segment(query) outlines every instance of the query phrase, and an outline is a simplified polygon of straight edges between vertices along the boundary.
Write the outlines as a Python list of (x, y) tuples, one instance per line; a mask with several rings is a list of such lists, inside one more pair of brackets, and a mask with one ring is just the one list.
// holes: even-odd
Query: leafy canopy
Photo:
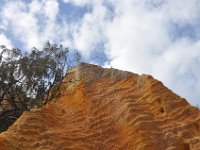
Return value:
[[(56, 97), (58, 92), (54, 91), (58, 90), (61, 83), (69, 67), (77, 64), (80, 59), (80, 54), (76, 53), (76, 56), (70, 56), (69, 49), (65, 48), (61, 45), (52, 45), (48, 42), (44, 48), (41, 51), (34, 47), (30, 53), (22, 53), (22, 51), (18, 49), (8, 49), (4, 46), (1, 46), (0, 53), (0, 122), (2, 118), (6, 118), (15, 116), (18, 117), (16, 114), (20, 114), (24, 111), (34, 107), (38, 107), (44, 105), (47, 101)], [(52, 87), (55, 87), (53, 92), (50, 93)], [(12, 114), (9, 113), (12, 112)]]

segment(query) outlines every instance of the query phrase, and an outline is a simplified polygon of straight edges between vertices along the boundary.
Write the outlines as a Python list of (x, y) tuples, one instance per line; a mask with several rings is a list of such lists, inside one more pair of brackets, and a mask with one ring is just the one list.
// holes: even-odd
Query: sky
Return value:
[(200, 105), (200, 12), (200, 0), (118, 0), (1, 0), (0, 11), (0, 45), (5, 45), (9, 48), (18, 48), (24, 51), (30, 51), (33, 46), (41, 49), (48, 40), (52, 43), (62, 44), (68, 47), (72, 50), (77, 50), (81, 53), (84, 60), (90, 63), (94, 63), (106, 67), (112, 67), (140, 74), (150, 74), (164, 83), (164, 85), (171, 89), (176, 93), (185, 98), (193, 105)]

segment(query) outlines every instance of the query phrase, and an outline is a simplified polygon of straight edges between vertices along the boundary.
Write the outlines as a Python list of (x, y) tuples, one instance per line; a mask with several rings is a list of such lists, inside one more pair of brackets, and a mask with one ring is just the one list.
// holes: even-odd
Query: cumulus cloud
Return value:
[(11, 42), (4, 34), (0, 34), (0, 45), (4, 45), (8, 48), (13, 48), (13, 46)]
[(95, 49), (95, 48), (99, 43), (103, 43), (105, 39), (105, 36), (103, 35), (104, 31), (104, 28), (107, 24), (107, 18), (109, 15), (109, 11), (105, 6), (98, 2), (96, 3), (95, 3), (91, 12), (85, 14), (81, 21), (79, 29), (77, 30), (73, 33), (74, 45), (79, 51), (83, 54), (87, 56), (91, 53), (91, 51)]
[(2, 21), (3, 19), (2, 26), (4, 27), (4, 31), (8, 31), (16, 39), (23, 44), (23, 48), (28, 49), (32, 48), (34, 46), (40, 48), (41, 48), (46, 41), (49, 40), (53, 42), (67, 42), (63, 40), (65, 39), (69, 39), (67, 38), (68, 28), (68, 24), (65, 22), (60, 23), (62, 24), (58, 24), (57, 19), (59, 12), (59, 4), (56, 0), (48, 1), (43, 0), (41, 1), (37, 0), (33, 0), (33, 1), (29, 3), (25, 3), (24, 1), (18, 1), (8, 1), (2, 9), (1, 14)]
[[(99, 46), (109, 59), (111, 63), (105, 62), (105, 64), (111, 64), (113, 67), (138, 73), (144, 73), (151, 74), (177, 93), (186, 98), (194, 105), (200, 104), (200, 77), (200, 29), (199, 22), (200, 4), (199, 0), (190, 0), (185, 1), (179, 0), (128, 0), (124, 1), (118, 0), (103, 0), (99, 1), (87, 0), (63, 0), (62, 3), (56, 0), (46, 1), (33, 0), (29, 4), (19, 0), (17, 1), (11, 1), (7, 2), (1, 13), (2, 22), (0, 28), (5, 31), (10, 29), (14, 37), (22, 43), (24, 47), (29, 48), (33, 46), (39, 46), (47, 40), (60, 43), (61, 42), (74, 49), (78, 49), (84, 56), (89, 58), (95, 51), (99, 51)], [(81, 8), (89, 7), (90, 11), (84, 12), (83, 17), (75, 22), (67, 19), (60, 15), (60, 4), (68, 4)], [(0, 37), (0, 39), (8, 39)]]
[(162, 11), (168, 16), (166, 16), (167, 18), (172, 20), (176, 22), (180, 22), (182, 23), (186, 21), (187, 22), (194, 23), (192, 22), (197, 21), (198, 17), (199, 17), (198, 14), (200, 11), (199, 6), (200, 8), (200, 1), (196, 0), (188, 0), (183, 2), (182, 0), (175, 0), (177, 1), (171, 0), (167, 0), (163, 5), (163, 7), (161, 11)]

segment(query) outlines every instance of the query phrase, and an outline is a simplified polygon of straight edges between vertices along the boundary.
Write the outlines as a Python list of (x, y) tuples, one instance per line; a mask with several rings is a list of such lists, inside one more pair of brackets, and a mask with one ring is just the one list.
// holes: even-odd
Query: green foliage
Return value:
[[(78, 53), (73, 57), (69, 55), (69, 49), (65, 48), (61, 45), (52, 45), (48, 42), (45, 47), (41, 50), (34, 48), (28, 53), (23, 54), (19, 49), (8, 49), (4, 46), (1, 47), (0, 52), (0, 114), (0, 125), (3, 117), (5, 121), (10, 119), (8, 118), (15, 118), (19, 116), (24, 110), (28, 110), (34, 107), (40, 107), (48, 101), (56, 97), (58, 92), (59, 88), (68, 68), (72, 66), (72, 64), (75, 65), (80, 61), (80, 54)], [(52, 87), (54, 92), (55, 93), (50, 94)], [(5, 123), (11, 124), (9, 120)], [(4, 105), (7, 101), (6, 106)]]

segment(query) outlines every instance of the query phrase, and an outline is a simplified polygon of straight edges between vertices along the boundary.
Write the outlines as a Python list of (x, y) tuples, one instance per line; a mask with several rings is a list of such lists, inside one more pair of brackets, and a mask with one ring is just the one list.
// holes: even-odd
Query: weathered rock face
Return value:
[(114, 69), (104, 69), (98, 66), (81, 63), (75, 68), (71, 70), (65, 80), (61, 89), (61, 97), (55, 101), (52, 101), (42, 108), (38, 109), (34, 109), (29, 112), (25, 112), (8, 130), (0, 135), (0, 150), (13, 150), (17, 149), (22, 150), (50, 149), (55, 150), (78, 149), (83, 150), (103, 149), (108, 150), (114, 149), (147, 150), (185, 150), (200, 149), (200, 115), (199, 110), (193, 107), (185, 100), (166, 88), (162, 83), (147, 75), (139, 75)]

